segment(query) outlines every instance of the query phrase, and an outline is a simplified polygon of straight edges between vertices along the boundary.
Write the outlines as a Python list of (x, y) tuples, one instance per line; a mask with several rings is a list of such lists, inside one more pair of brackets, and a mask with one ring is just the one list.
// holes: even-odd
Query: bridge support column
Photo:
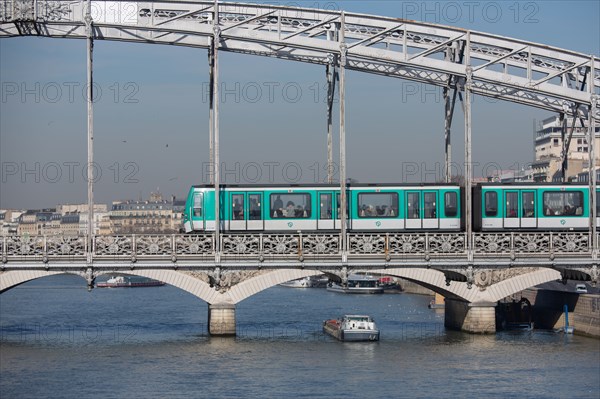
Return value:
[(232, 336), (236, 335), (235, 305), (231, 304), (209, 304), (208, 313), (208, 331), (210, 335), (217, 336)]
[[(93, 85), (93, 49), (94, 41), (93, 20), (91, 16), (91, 1), (88, 0), (86, 9), (85, 22), (87, 41), (87, 111), (87, 195), (88, 207), (87, 212), (88, 216), (87, 225), (87, 260), (88, 268), (92, 263), (92, 258), (95, 229), (94, 224), (94, 182), (96, 174), (94, 170), (94, 133), (93, 104), (94, 100)], [(89, 289), (93, 288), (93, 283), (88, 282)]]
[(495, 311), (496, 304), (487, 302), (483, 303), (470, 303), (454, 299), (446, 298), (445, 303), (445, 327), (449, 329), (458, 330), (470, 333), (479, 334), (490, 334), (496, 332)]

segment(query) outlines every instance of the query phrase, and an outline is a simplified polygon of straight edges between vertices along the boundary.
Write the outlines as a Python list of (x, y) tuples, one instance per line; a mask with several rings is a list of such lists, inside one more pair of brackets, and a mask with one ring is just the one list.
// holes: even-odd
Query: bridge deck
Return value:
[[(181, 235), (117, 235), (92, 237), (93, 247), (89, 248), (87, 236), (9, 236), (0, 238), (2, 267), (10, 268), (28, 264), (43, 266), (77, 264), (87, 264), (89, 259), (94, 266), (135, 264), (159, 267), (183, 267), (225, 265), (247, 266), (268, 265), (290, 266), (295, 267), (302, 265), (314, 267), (353, 264), (378, 267), (385, 266), (528, 265), (574, 265), (592, 265), (596, 257), (591, 248), (590, 236), (588, 232), (473, 233), (472, 250), (468, 250), (466, 233), (415, 232), (411, 233), (348, 233), (344, 239), (339, 233), (252, 233), (224, 233), (219, 236), (221, 252), (215, 253), (215, 234)], [(347, 240), (347, 252), (341, 253), (341, 239)]]

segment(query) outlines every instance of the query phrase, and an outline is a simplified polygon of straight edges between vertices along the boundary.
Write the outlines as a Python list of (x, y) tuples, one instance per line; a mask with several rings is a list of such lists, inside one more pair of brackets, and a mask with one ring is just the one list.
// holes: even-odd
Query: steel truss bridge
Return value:
[(532, 106), (554, 112), (586, 117), (590, 108), (594, 109), (594, 118), (599, 119), (598, 89), (600, 85), (600, 61), (594, 56), (540, 44), (457, 28), (394, 18), (323, 10), (252, 4), (194, 1), (92, 1), (88, 10), (88, 1), (24, 0), (4, 0), (0, 6), (0, 37), (35, 36), (84, 39), (91, 35), (92, 39), (175, 45), (208, 49), (214, 46), (216, 38), (218, 50), (271, 57), (336, 67), (341, 61), (347, 69), (417, 81), (450, 89), (462, 88), (469, 79), (472, 93)]
[[(93, 41), (102, 40), (175, 45), (208, 49), (207, 67), (211, 83), (209, 107), (209, 153), (214, 172), (211, 183), (220, 188), (218, 53), (223, 51), (323, 65), (328, 87), (327, 143), (329, 164), (333, 164), (332, 115), (336, 85), (339, 97), (339, 180), (342, 188), (346, 179), (345, 133), (345, 69), (404, 79), (442, 87), (444, 95), (445, 144), (446, 179), (450, 178), (451, 128), (457, 96), (464, 110), (465, 142), (465, 233), (348, 233), (343, 212), (340, 233), (255, 234), (231, 234), (221, 231), (217, 220), (215, 232), (202, 235), (144, 236), (140, 235), (94, 236), (94, 223), (89, 223), (86, 237), (3, 237), (1, 242), (0, 291), (41, 276), (61, 272), (74, 272), (86, 278), (91, 288), (97, 275), (119, 271), (161, 278), (206, 300), (210, 304), (233, 304), (275, 283), (323, 272), (344, 282), (350, 270), (368, 270), (410, 278), (447, 295), (473, 303), (494, 301), (528, 287), (559, 277), (598, 281), (598, 235), (596, 231), (596, 174), (590, 173), (590, 220), (588, 232), (492, 233), (472, 233), (471, 99), (474, 94), (544, 109), (587, 125), (590, 163), (595, 164), (594, 135), (600, 116), (600, 61), (598, 57), (536, 43), (457, 28), (394, 18), (333, 11), (268, 5), (196, 1), (166, 1), (4, 0), (0, 5), (0, 38), (31, 36), (83, 39), (87, 40), (88, 134), (88, 175), (93, 176)], [(93, 221), (93, 178), (88, 181), (89, 220)], [(569, 142), (568, 130), (563, 122), (563, 142)], [(346, 202), (346, 191), (341, 189), (341, 209)], [(204, 282), (199, 285), (188, 279), (190, 275)], [(270, 277), (256, 277), (270, 269)], [(218, 200), (214, 212), (220, 216)], [(480, 290), (469, 290), (475, 284)]]

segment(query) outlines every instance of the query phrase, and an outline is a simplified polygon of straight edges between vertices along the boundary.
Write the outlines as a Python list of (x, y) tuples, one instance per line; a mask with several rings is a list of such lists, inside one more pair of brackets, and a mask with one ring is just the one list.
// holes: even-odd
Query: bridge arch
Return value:
[(406, 279), (424, 286), (447, 297), (464, 300), (470, 302), (474, 299), (473, 290), (469, 290), (464, 282), (451, 281), (449, 286), (446, 283), (446, 278), (443, 272), (434, 269), (420, 268), (389, 268), (373, 270), (370, 272), (385, 275), (389, 275)]
[[(134, 276), (144, 277), (161, 281), (178, 288), (189, 293), (210, 304), (220, 301), (221, 294), (204, 281), (194, 276), (174, 270), (160, 269), (136, 269), (126, 272), (119, 272), (119, 274), (136, 275)], [(115, 274), (114, 272), (112, 273), (102, 273), (105, 274)]]
[(552, 281), (560, 280), (562, 277), (560, 272), (554, 269), (546, 268), (542, 268), (531, 272), (503, 280), (487, 288), (486, 293), (488, 296), (490, 302), (495, 302), (531, 287), (544, 283)]
[(236, 304), (249, 297), (262, 291), (279, 284), (292, 280), (323, 274), (324, 272), (317, 270), (295, 269), (275, 269), (251, 278), (233, 286), (226, 294), (229, 296), (231, 303)]
[[(561, 273), (554, 269), (542, 268), (503, 280), (490, 286), (483, 290), (474, 285), (470, 290), (465, 282), (452, 281), (447, 285), (444, 273), (434, 269), (418, 268), (388, 268), (370, 270), (371, 273), (394, 276), (406, 279), (422, 285), (447, 297), (463, 300), (469, 302), (495, 302), (531, 287), (547, 282), (558, 280), (562, 278)], [(274, 286), (291, 280), (323, 274), (325, 271), (300, 269), (279, 269), (271, 270), (243, 281), (233, 286), (224, 293), (220, 293), (203, 280), (195, 276), (174, 270), (136, 269), (118, 274), (134, 275), (162, 281), (187, 292), (210, 304), (219, 303), (227, 303), (236, 304), (253, 295)], [(71, 274), (83, 277), (82, 273), (65, 271), (27, 270), (4, 271), (0, 276), (0, 293), (32, 280), (59, 274)], [(114, 272), (102, 272), (98, 275), (114, 274)]]
[(461, 282), (451, 281), (450, 285), (446, 285), (446, 281), (444, 273), (433, 269), (415, 268), (397, 268), (395, 269), (384, 269), (374, 270), (371, 272), (395, 276), (406, 279), (422, 285), (430, 289), (443, 295), (444, 297), (462, 300), (472, 303), (482, 302), (489, 303), (495, 303), (502, 299), (524, 290), (544, 283), (561, 279), (561, 273), (555, 269), (545, 268), (536, 269), (529, 272), (505, 279), (482, 289), (474, 284), (469, 290), (466, 282)]
[(62, 274), (76, 274), (59, 271), (33, 270), (23, 270), (21, 271), (17, 270), (15, 271), (6, 271), (0, 274), (0, 294), (4, 293), (10, 289), (30, 281), (45, 277)]
[[(173, 270), (164, 270), (140, 269), (123, 272), (118, 272), (118, 274), (132, 275), (149, 278), (162, 281), (189, 293), (208, 303), (224, 302), (223, 294), (219, 293), (206, 282), (194, 276)], [(28, 270), (11, 270), (0, 274), (0, 294), (25, 282), (54, 275), (65, 274), (75, 275), (84, 277), (82, 272), (64, 271)], [(108, 271), (96, 274), (98, 275), (116, 274)]]

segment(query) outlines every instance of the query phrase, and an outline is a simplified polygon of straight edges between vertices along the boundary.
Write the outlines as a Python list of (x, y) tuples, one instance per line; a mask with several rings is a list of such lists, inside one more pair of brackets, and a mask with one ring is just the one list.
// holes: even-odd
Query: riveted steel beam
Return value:
[(96, 176), (94, 165), (94, 146), (93, 99), (93, 61), (94, 29), (91, 14), (91, 1), (88, 0), (85, 17), (87, 61), (86, 65), (87, 73), (87, 194), (88, 210), (87, 233), (88, 243), (87, 262), (90, 266), (93, 260), (92, 256), (93, 238), (95, 233), (94, 226), (94, 181)]
[(219, 69), (218, 58), (221, 38), (220, 34), (221, 30), (218, 0), (215, 0), (214, 4), (213, 33), (213, 61), (212, 66), (213, 88), (213, 121), (213, 161), (215, 201), (215, 244), (216, 264), (220, 263), (221, 246), (220, 233), (221, 226), (220, 197), (220, 171), (219, 122)]
[[(347, 56), (347, 45), (345, 41), (345, 15), (342, 11), (340, 20), (339, 43), (339, 151), (340, 157), (339, 161), (340, 189), (340, 201), (339, 208), (341, 227), (340, 229), (342, 237), (346, 237), (347, 227), (347, 216), (346, 212), (347, 206), (346, 161), (346, 143), (345, 120), (345, 72)], [(347, 239), (342, 239), (341, 251), (342, 253), (342, 262), (346, 262), (347, 252)]]
[(333, 108), (335, 93), (335, 83), (338, 77), (337, 68), (337, 57), (332, 55), (332, 63), (326, 66), (327, 92), (327, 182), (332, 185), (333, 181), (333, 175), (335, 171), (333, 157)]

